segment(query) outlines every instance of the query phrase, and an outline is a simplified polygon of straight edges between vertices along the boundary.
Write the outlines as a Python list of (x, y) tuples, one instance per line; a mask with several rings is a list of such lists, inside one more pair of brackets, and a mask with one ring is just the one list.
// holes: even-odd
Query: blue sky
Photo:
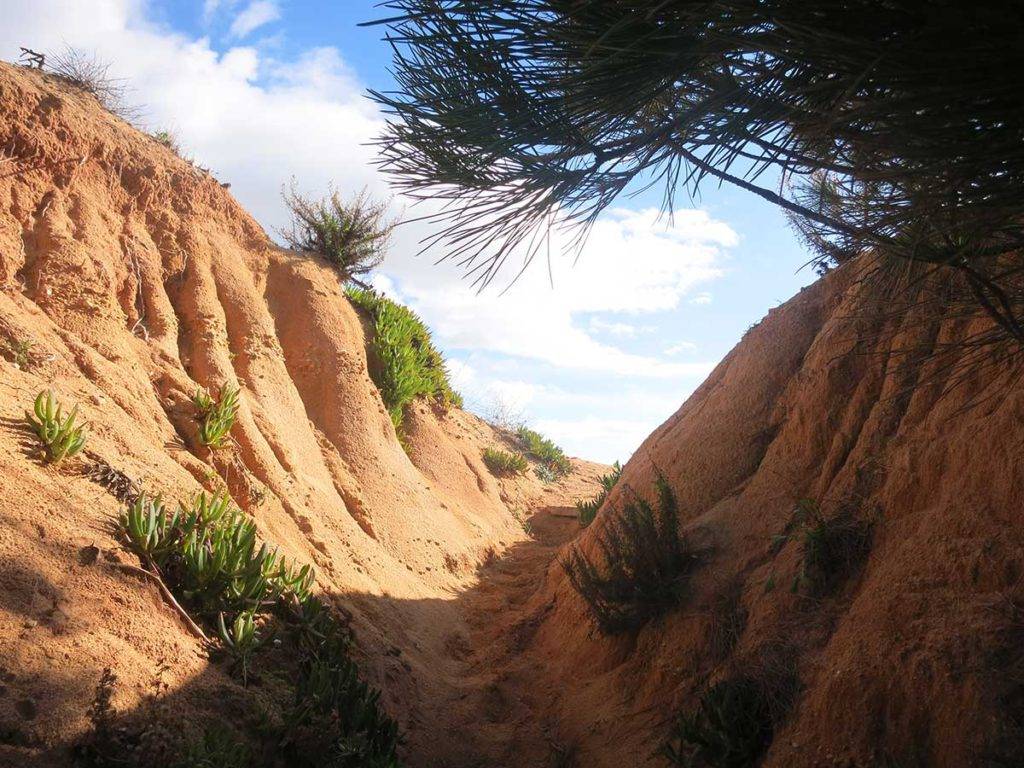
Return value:
[[(656, 216), (661, 190), (622, 199), (596, 228), (575, 267), (568, 258), (555, 257), (553, 290), (544, 264), (536, 263), (506, 295), (494, 289), (475, 295), (453, 266), (414, 256), (424, 228), (403, 228), (378, 278), (378, 285), (414, 307), (426, 319), (449, 360), (456, 383), (473, 409), (486, 414), (500, 407), (518, 413), (573, 454), (604, 461), (627, 458), (643, 438), (676, 409), (750, 326), (815, 278), (810, 269), (799, 270), (808, 257), (776, 208), (743, 191), (708, 183), (695, 202), (681, 194), (673, 228)], [(382, 14), (372, 1), (314, 2), (299, 0), (47, 0), (0, 0), (0, 58), (16, 60), (19, 45), (54, 51), (65, 43), (97, 53), (133, 85), (132, 99), (143, 107), (142, 128), (173, 130), (186, 151), (232, 185), (232, 191), (270, 232), (286, 223), (279, 189), (293, 177), (304, 192), (321, 195), (332, 183), (345, 194), (367, 187), (379, 197), (390, 191), (372, 166), (374, 151), (367, 143), (379, 132), (382, 117), (364, 95), (365, 88), (389, 89), (390, 52), (379, 28), (357, 26)]]

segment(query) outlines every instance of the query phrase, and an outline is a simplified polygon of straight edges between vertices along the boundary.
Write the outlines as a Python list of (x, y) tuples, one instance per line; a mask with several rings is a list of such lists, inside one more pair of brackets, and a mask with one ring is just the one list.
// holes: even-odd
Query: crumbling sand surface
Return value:
[[(0, 164), (0, 332), (5, 346), (31, 341), (33, 363), (25, 370), (0, 362), (0, 686), (0, 764), (68, 764), (68, 748), (88, 726), (87, 711), (102, 670), (109, 665), (119, 677), (114, 706), (128, 713), (146, 697), (165, 697), (169, 715), (201, 727), (204, 713), (224, 716), (246, 693), (216, 664), (161, 599), (155, 586), (109, 565), (133, 559), (120, 550), (111, 530), (120, 502), (84, 473), (98, 457), (146, 489), (173, 501), (226, 484), (235, 501), (255, 519), (262, 537), (299, 562), (315, 564), (318, 589), (351, 617), (367, 679), (383, 688), (385, 706), (404, 726), (412, 754), (437, 734), (419, 727), (434, 720), (434, 702), (456, 695), (468, 625), (460, 595), (475, 588), (478, 566), (529, 539), (527, 516), (538, 508), (569, 509), (575, 498), (592, 494), (600, 465), (577, 460), (568, 479), (545, 486), (534, 474), (497, 480), (481, 462), (483, 446), (504, 446), (510, 439), (467, 412), (442, 413), (421, 402), (411, 409), (405, 453), (367, 371), (364, 331), (334, 272), (321, 262), (276, 248), (217, 180), (102, 110), (94, 99), (37, 72), (0, 65), (0, 144), (9, 160)], [(22, 418), (37, 392), (50, 387), (65, 404), (77, 403), (91, 426), (86, 455), (55, 466), (44, 466)], [(215, 389), (227, 381), (242, 386), (241, 407), (231, 447), (212, 454), (197, 443), (191, 398), (199, 386)]]
[[(736, 675), (789, 676), (799, 685), (762, 764), (773, 768), (1020, 765), (1024, 658), (1021, 395), (1013, 370), (1002, 364), (972, 367), (955, 345), (973, 326), (888, 310), (892, 301), (861, 278), (870, 265), (851, 263), (803, 291), (752, 329), (695, 394), (638, 449), (596, 522), (583, 533), (567, 513), (573, 499), (591, 494), (601, 467), (581, 461), (567, 482), (545, 487), (533, 477), (498, 481), (481, 465), (480, 450), (505, 438), (473, 416), (418, 405), (410, 415), (407, 457), (367, 375), (363, 332), (332, 271), (314, 260), (277, 250), (217, 182), (98, 108), (93, 100), (31, 72), (0, 65), (0, 143), (18, 159), (0, 169), (0, 337), (35, 341), (37, 361), (28, 372), (0, 362), (0, 686), (0, 763), (64, 765), (68, 747), (87, 727), (86, 710), (102, 668), (112, 666), (122, 680), (114, 703), (124, 712), (155, 696), (171, 720), (189, 725), (241, 711), (245, 692), (209, 657), (151, 586), (108, 565), (108, 559), (129, 560), (109, 533), (118, 502), (71, 466), (43, 467), (19, 419), (25, 406), (45, 386), (80, 404), (93, 427), (88, 449), (145, 486), (177, 499), (224, 481), (267, 539), (318, 570), (317, 588), (354, 619), (360, 664), (406, 732), (411, 767), (664, 766), (654, 755), (678, 712), (692, 710), (702, 686)], [(703, 556), (678, 609), (629, 637), (601, 638), (558, 562), (570, 539), (591, 553), (604, 524), (632, 493), (649, 496), (659, 471), (678, 494), (682, 529)], [(867, 560), (827, 594), (812, 597), (800, 586), (801, 542), (783, 538), (797, 500), (814, 498), (824, 513), (874, 522)], [(196, 388), (237, 380), (244, 391), (235, 447), (212, 458), (195, 443), (189, 398)], [(718, 631), (729, 618), (730, 642)]]
[[(871, 263), (853, 263), (804, 290), (751, 330), (692, 397), (636, 451), (610, 501), (580, 541), (592, 553), (595, 535), (630, 488), (651, 498), (656, 473), (663, 474), (678, 497), (682, 529), (706, 554), (680, 609), (629, 638), (601, 639), (588, 628), (584, 605), (558, 567), (549, 567), (546, 583), (524, 610), (543, 614), (523, 669), (546, 669), (538, 715), (560, 724), (562, 742), (576, 747), (577, 764), (599, 767), (659, 764), (651, 755), (678, 712), (693, 712), (700, 687), (735, 675), (792, 673), (800, 685), (793, 705), (762, 763), (773, 768), (1024, 765), (1022, 573), (1024, 566), (1024, 474), (1021, 470), (1021, 428), (1024, 402), (1014, 361), (978, 366), (958, 343), (988, 321), (943, 322), (920, 312), (891, 312), (893, 298), (879, 295)], [(799, 499), (814, 499), (827, 517), (844, 511), (874, 524), (871, 548), (863, 567), (828, 595), (816, 598), (791, 588), (800, 571), (800, 540), (779, 541)], [(716, 648), (713, 632), (731, 593), (738, 597), (733, 615), (742, 617), (735, 648)]]

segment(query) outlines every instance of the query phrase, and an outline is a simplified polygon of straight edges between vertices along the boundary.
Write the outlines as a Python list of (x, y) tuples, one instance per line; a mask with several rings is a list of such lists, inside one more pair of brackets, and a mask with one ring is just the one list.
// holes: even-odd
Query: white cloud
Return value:
[(704, 291), (699, 293), (690, 299), (689, 303), (693, 305), (707, 305), (713, 302), (712, 293)]
[(664, 350), (664, 354), (668, 356), (674, 356), (686, 352), (695, 352), (698, 348), (695, 343), (687, 341), (683, 341), (668, 347)]
[[(515, 399), (539, 415), (552, 415), (571, 406), (597, 413), (631, 413), (652, 397), (641, 387), (628, 400), (596, 391), (594, 387), (622, 388), (622, 383), (643, 380), (666, 389), (657, 411), (644, 412), (642, 428), (615, 419), (607, 425), (608, 445), (635, 444), (711, 370), (711, 361), (672, 361), (631, 351), (629, 342), (639, 334), (662, 329), (663, 314), (688, 301), (711, 301), (704, 287), (722, 274), (724, 253), (738, 242), (731, 228), (700, 210), (678, 210), (670, 227), (654, 209), (634, 210), (619, 207), (597, 222), (575, 266), (571, 256), (552, 255), (553, 290), (544, 264), (536, 263), (503, 295), (493, 288), (480, 296), (459, 278), (456, 267), (415, 256), (426, 225), (403, 226), (376, 284), (409, 303), (424, 317), (446, 349), (469, 354), (487, 353), (494, 364), (485, 376), (452, 361), (453, 374), (478, 379), (469, 386), (483, 399), (495, 393)], [(174, 128), (187, 152), (232, 186), (232, 193), (271, 232), (285, 223), (286, 213), (280, 198), (281, 186), (294, 176), (303, 192), (320, 195), (334, 182), (345, 194), (367, 186), (372, 195), (387, 196), (388, 188), (373, 165), (375, 150), (369, 143), (379, 134), (384, 121), (338, 49), (326, 47), (301, 51), (286, 60), (264, 47), (237, 45), (218, 52), (208, 39), (172, 31), (147, 17), (148, 0), (39, 0), (33, 4), (0, 0), (0, 58), (16, 59), (19, 45), (55, 51), (67, 42), (113, 62), (112, 76), (128, 78), (145, 109), (147, 129)], [(279, 7), (268, 1), (206, 0), (203, 11), (211, 16), (243, 9), (232, 21), (240, 38), (267, 23)], [(577, 415), (546, 421), (554, 438), (569, 442), (597, 426)], [(581, 386), (561, 389), (544, 384), (571, 371)], [(582, 443), (574, 451), (591, 456)]]
[(631, 452), (646, 438), (657, 425), (645, 419), (612, 419), (597, 417), (588, 417), (578, 420), (546, 419), (536, 422), (536, 428), (542, 433), (551, 437), (570, 455), (582, 456), (607, 463), (617, 460), (624, 461), (628, 459), (628, 455), (623, 455), (624, 446)]
[[(659, 222), (658, 210), (615, 209), (597, 223), (577, 262), (570, 256), (553, 256), (549, 268), (555, 287), (550, 286), (548, 271), (543, 264), (534, 264), (504, 294), (492, 289), (478, 294), (470, 285), (454, 282), (455, 269), (446, 265), (437, 266), (411, 257), (415, 242), (406, 243), (388, 262), (387, 269), (396, 276), (402, 293), (448, 346), (468, 350), (481, 350), (543, 361), (561, 368), (652, 378), (689, 378), (707, 371), (707, 363), (669, 363), (599, 341), (574, 323), (574, 315), (590, 313), (635, 315), (673, 310), (693, 287), (721, 276), (722, 250), (736, 243), (736, 234), (701, 210), (677, 211), (674, 228)], [(627, 339), (633, 325), (600, 317), (596, 322), (619, 331), (618, 338)], [(415, 241), (415, 232), (405, 231), (401, 236)]]
[(204, 24), (209, 24), (221, 6), (226, 4), (229, 5), (233, 5), (236, 0), (226, 0), (226, 3), (221, 0), (204, 0), (202, 17)]
[(276, 0), (254, 0), (235, 17), (230, 26), (229, 34), (234, 38), (240, 39), (246, 37), (258, 28), (281, 18), (281, 12)]
[(588, 324), (589, 329), (593, 332), (599, 333), (603, 332), (619, 338), (634, 338), (643, 333), (649, 333), (657, 330), (652, 326), (643, 326), (639, 327), (632, 324), (620, 322), (610, 322), (598, 317), (592, 317)]

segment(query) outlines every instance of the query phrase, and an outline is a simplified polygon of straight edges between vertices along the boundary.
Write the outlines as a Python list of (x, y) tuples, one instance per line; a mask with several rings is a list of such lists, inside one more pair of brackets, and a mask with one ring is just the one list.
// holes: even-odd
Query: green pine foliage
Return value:
[(577, 500), (576, 505), (579, 521), (582, 527), (588, 526), (595, 518), (598, 512), (622, 474), (622, 465), (617, 461), (613, 464), (611, 472), (600, 477), (601, 490), (597, 496), (586, 500)]
[(482, 455), (483, 461), (494, 475), (512, 475), (525, 473), (529, 466), (528, 461), (521, 453), (508, 452), (488, 447), (483, 450)]
[(549, 439), (524, 425), (519, 427), (516, 433), (526, 454), (530, 457), (540, 462), (556, 477), (562, 477), (571, 473), (572, 469), (571, 462), (559, 446)]
[(379, 391), (395, 427), (401, 433), (405, 409), (417, 397), (427, 398), (446, 408), (462, 406), (462, 397), (452, 389), (443, 357), (433, 344), (429, 330), (419, 317), (409, 309), (370, 290), (348, 285), (346, 294), (351, 302), (370, 319), (374, 330), (371, 342), (373, 354), (370, 366), (370, 373)]
[(48, 462), (55, 463), (73, 456), (83, 449), (87, 435), (85, 425), (76, 425), (78, 410), (76, 405), (65, 417), (62, 406), (51, 389), (39, 393), (34, 402), (33, 414), (26, 411), (25, 419), (42, 444)]
[(660, 477), (657, 483), (659, 501), (657, 513), (644, 499), (636, 498), (624, 507), (620, 514), (609, 520), (596, 538), (604, 566), (591, 560), (578, 547), (573, 547), (562, 563), (572, 585), (587, 603), (596, 626), (605, 635), (615, 635), (637, 630), (650, 620), (660, 617), (680, 603), (692, 572), (699, 561), (698, 553), (679, 535), (675, 499), (667, 483)]

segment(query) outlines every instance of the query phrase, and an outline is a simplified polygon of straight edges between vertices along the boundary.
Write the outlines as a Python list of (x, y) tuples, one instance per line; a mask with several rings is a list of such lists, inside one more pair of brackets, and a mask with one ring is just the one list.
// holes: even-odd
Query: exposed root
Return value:
[(177, 601), (173, 595), (158, 575), (144, 568), (124, 563), (118, 563), (110, 562), (110, 566), (127, 572), (145, 576), (156, 583), (166, 601), (178, 614), (193, 634), (205, 643), (211, 642), (203, 631), (192, 619)]

